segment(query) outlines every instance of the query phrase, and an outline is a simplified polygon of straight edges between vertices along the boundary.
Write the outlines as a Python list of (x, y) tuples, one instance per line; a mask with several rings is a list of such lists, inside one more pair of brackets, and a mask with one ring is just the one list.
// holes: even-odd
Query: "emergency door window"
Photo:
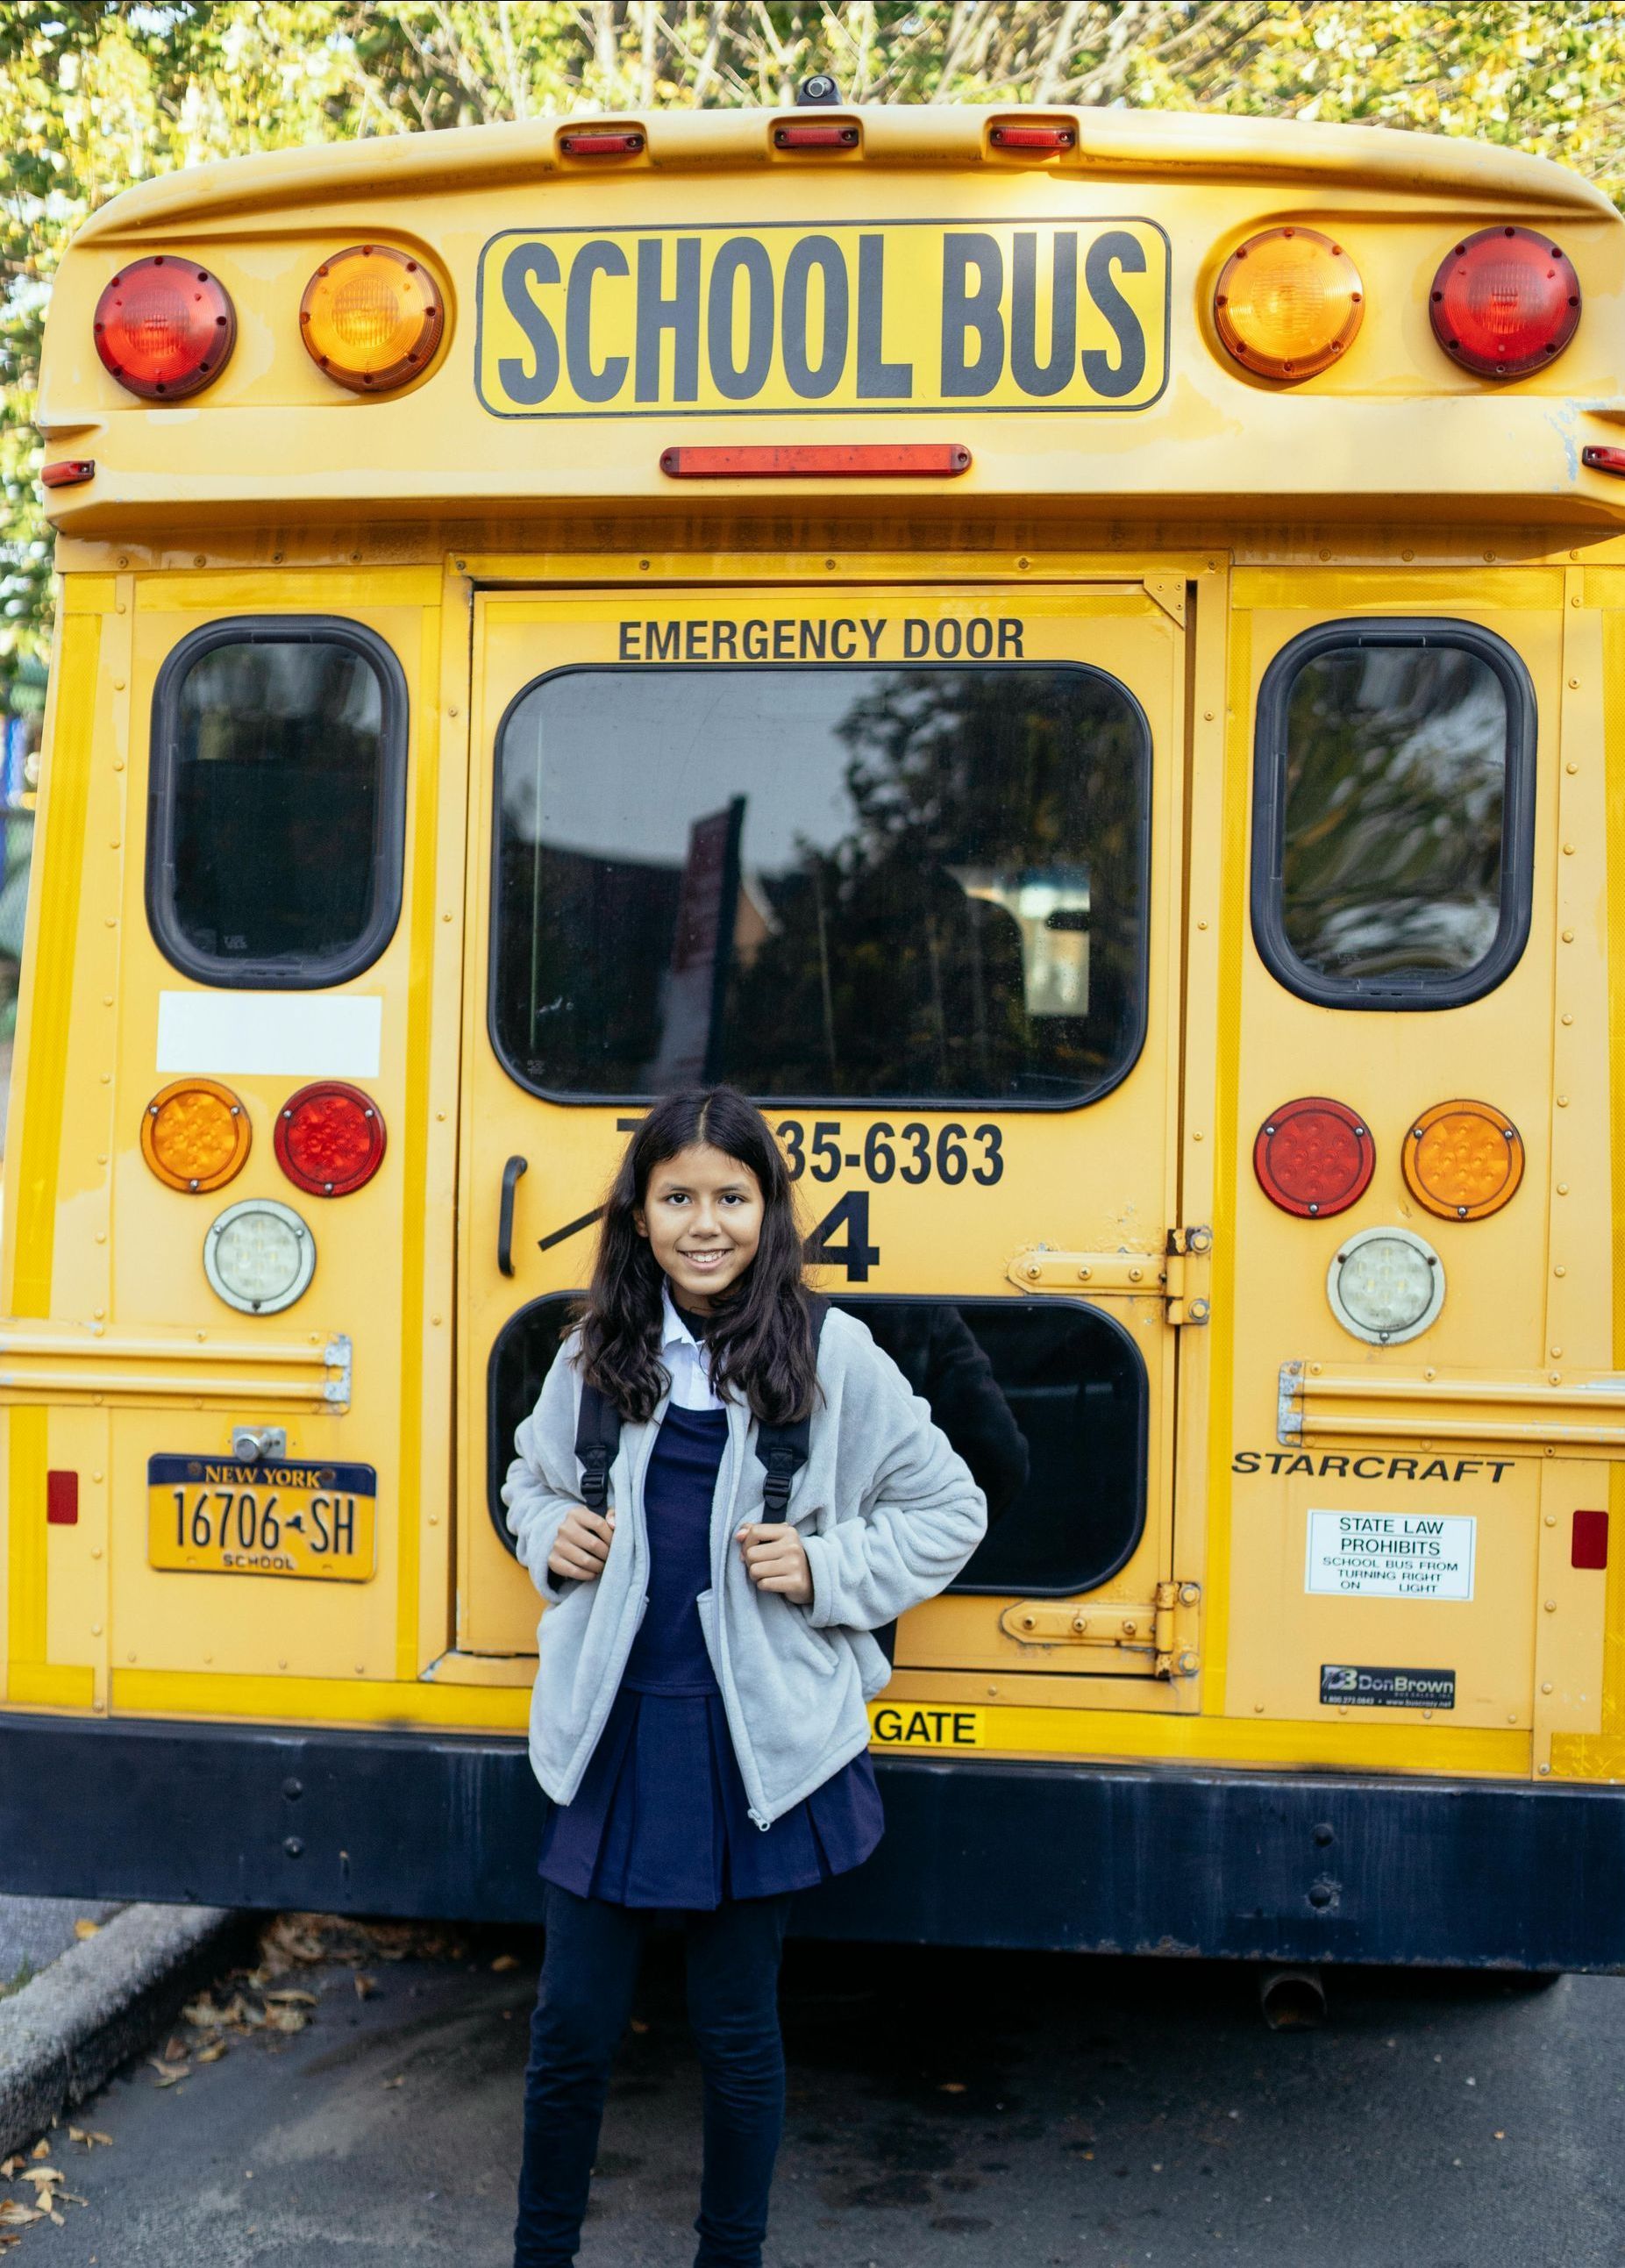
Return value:
[(186, 972), (214, 985), (327, 985), (359, 973), (384, 949), (399, 916), (404, 820), (406, 697), (401, 666), (381, 641), (356, 623), (274, 621), (216, 624), (183, 643), (164, 666), (155, 699), (147, 887), (151, 925), (168, 958)]
[(1514, 965), (1526, 936), (1530, 908), (1534, 701), (1524, 666), (1503, 642), (1467, 623), (1389, 621), (1324, 625), (1292, 643), (1270, 667), (1261, 693), (1254, 922), (1263, 958), (1290, 990), (1328, 1005), (1390, 1009), (1454, 1005), (1489, 991)]
[(761, 1099), (849, 1098), (1078, 1105), (1112, 1086), (1134, 1061), (1143, 1032), (1150, 743), (1143, 715), (1124, 687), (1095, 668), (1057, 666), (569, 668), (535, 682), (510, 710), (499, 737), (491, 1033), (499, 1056), (518, 1082), (540, 1094), (632, 1100), (698, 1080), (728, 1079)]

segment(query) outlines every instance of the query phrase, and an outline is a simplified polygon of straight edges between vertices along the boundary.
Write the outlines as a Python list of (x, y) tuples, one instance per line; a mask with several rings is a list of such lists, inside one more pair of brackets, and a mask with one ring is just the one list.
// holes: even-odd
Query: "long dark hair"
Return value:
[(732, 1087), (720, 1086), (674, 1093), (655, 1105), (630, 1138), (606, 1203), (592, 1284), (580, 1315), (582, 1342), (577, 1362), (585, 1377), (629, 1420), (647, 1421), (670, 1382), (660, 1358), (662, 1271), (636, 1220), (654, 1169), (692, 1145), (709, 1145), (750, 1169), (761, 1189), (765, 1205), (759, 1248), (751, 1265), (711, 1316), (707, 1335), (712, 1382), (717, 1393), (744, 1400), (761, 1423), (789, 1424), (810, 1414), (815, 1392), (816, 1355), (792, 1187), (776, 1143), (761, 1111)]

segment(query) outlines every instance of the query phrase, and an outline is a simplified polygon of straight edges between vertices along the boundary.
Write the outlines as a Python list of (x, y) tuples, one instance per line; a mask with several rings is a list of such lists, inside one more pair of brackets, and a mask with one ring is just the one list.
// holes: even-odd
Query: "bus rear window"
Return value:
[(1489, 990), (1514, 965), (1528, 927), (1533, 701), (1521, 662), (1499, 641), (1467, 624), (1390, 622), (1327, 625), (1293, 643), (1270, 668), (1261, 697), (1254, 919), (1261, 951), (1276, 976), (1303, 996), (1331, 1005), (1422, 1008), (1456, 1005)]
[(339, 982), (367, 967), (388, 942), (399, 912), (404, 810), (405, 689), (398, 662), (372, 634), (352, 623), (271, 621), (217, 624), (184, 643), (164, 666), (155, 701), (147, 901), (154, 933), (172, 962), (210, 984), (314, 986)]
[(1121, 685), (1092, 668), (577, 669), (539, 680), (511, 708), (498, 740), (492, 1037), (511, 1075), (539, 1094), (632, 1099), (701, 1080), (727, 1079), (762, 1099), (983, 1100), (1058, 1107), (1087, 1101), (1120, 1079), (1136, 1056), (1143, 1027), (1150, 743), (1143, 713)]

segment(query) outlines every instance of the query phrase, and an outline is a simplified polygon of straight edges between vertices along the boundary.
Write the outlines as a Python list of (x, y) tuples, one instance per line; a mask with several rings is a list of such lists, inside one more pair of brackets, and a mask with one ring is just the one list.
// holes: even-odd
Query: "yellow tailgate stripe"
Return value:
[[(438, 608), (424, 615), (417, 662), (415, 799), (408, 969), (402, 1234), (402, 1306), (401, 1346), (401, 1486), (397, 1518), (396, 1677), (415, 1681), (421, 1668), (418, 1620), (423, 1520), (429, 1505), (423, 1486), (423, 1431), (424, 1300), (430, 1055), (435, 939), (439, 753), (440, 615)], [(438, 1502), (443, 1483), (429, 1492)]]
[(1252, 621), (1247, 612), (1237, 608), (1231, 623), (1230, 705), (1232, 720), (1225, 745), (1221, 853), (1221, 887), (1216, 1097), (1213, 1121), (1214, 1231), (1210, 1357), (1210, 1434), (1205, 1605), (1202, 1624), (1202, 1714), (1222, 1717), (1226, 1703), (1231, 1572), (1231, 1466), (1233, 1414), (1234, 1316), (1237, 1138), (1243, 949), (1248, 931), (1246, 895), (1252, 690)]
[[(1607, 926), (1610, 1086), (1610, 1173), (1613, 1221), (1612, 1357), (1616, 1366), (1625, 1359), (1625, 613), (1610, 611), (1603, 618), (1607, 877)], [(1609, 1466), (1610, 1546), (1605, 1604), (1602, 1698), (1599, 1733), (1555, 1734), (1550, 1760), (1555, 1776), (1625, 1778), (1625, 1464)], [(1603, 595), (1605, 578), (1592, 569), (1586, 575), (1587, 600)], [(1625, 576), (1621, 576), (1611, 595), (1625, 599)]]
[(19, 1316), (47, 1317), (50, 1310), (60, 1156), (87, 806), (100, 616), (75, 615), (63, 621), (56, 664), (56, 703), (48, 758), (42, 823), (33, 857), (41, 907), (31, 943), (32, 962), (16, 1220), (13, 1312)]

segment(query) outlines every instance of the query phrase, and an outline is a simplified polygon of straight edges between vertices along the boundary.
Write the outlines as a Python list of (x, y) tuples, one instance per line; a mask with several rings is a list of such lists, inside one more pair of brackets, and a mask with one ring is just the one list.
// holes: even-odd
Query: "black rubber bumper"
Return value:
[[(1625, 1788), (1333, 1777), (879, 1756), (888, 1829), (878, 1854), (862, 1870), (797, 1900), (800, 1934), (868, 1940), (1292, 1961), (1625, 1970)], [(382, 1732), (291, 1731), (143, 1721), (90, 1724), (0, 1713), (0, 1891), (507, 1921), (539, 1919), (541, 1890), (534, 1871), (541, 1801), (520, 1741)]]

